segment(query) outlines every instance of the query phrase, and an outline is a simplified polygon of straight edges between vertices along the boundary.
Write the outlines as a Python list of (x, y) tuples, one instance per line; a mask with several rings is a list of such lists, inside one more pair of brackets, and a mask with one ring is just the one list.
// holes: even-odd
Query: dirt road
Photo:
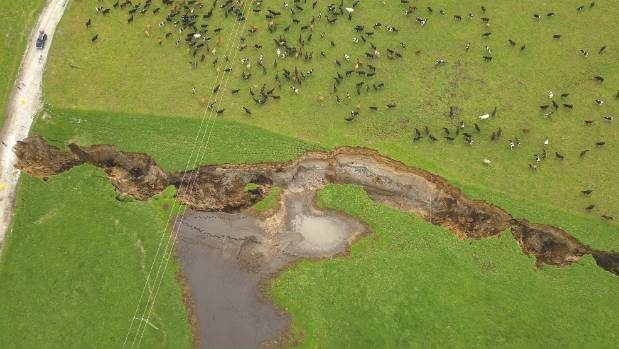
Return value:
[[(54, 33), (67, 5), (68, 0), (48, 0), (48, 1), (32, 31), (26, 51), (22, 61), (19, 73), (9, 100), (6, 118), (0, 134), (0, 200), (0, 252), (1, 254), (13, 211), (17, 185), (20, 173), (14, 166), (16, 159), (13, 148), (17, 141), (27, 137), (35, 115), (42, 108), (42, 79)], [(48, 36), (45, 48), (41, 50), (35, 47), (39, 30), (44, 30)]]

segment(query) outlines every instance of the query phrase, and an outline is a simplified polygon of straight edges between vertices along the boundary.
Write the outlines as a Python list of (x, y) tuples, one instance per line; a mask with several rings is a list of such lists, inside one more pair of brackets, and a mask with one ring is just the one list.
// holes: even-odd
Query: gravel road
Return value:
[[(47, 60), (48, 54), (56, 28), (66, 8), (68, 0), (48, 0), (48, 1), (32, 31), (26, 51), (21, 64), (20, 70), (8, 103), (4, 124), (0, 132), (0, 254), (4, 245), (4, 240), (7, 234), (14, 207), (17, 184), (20, 173), (14, 166), (16, 158), (13, 149), (16, 142), (28, 136), (34, 117), (43, 105), (42, 96), (42, 79)], [(37, 49), (35, 45), (39, 30), (43, 30), (47, 33), (48, 38), (44, 49)]]

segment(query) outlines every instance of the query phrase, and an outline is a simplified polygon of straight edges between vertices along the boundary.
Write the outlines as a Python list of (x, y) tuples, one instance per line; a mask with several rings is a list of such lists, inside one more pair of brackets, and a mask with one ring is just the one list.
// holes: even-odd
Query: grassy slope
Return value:
[[(97, 347), (120, 347), (145, 279), (143, 267), (149, 268), (168, 213), (163, 207), (172, 193), (167, 192), (164, 199), (151, 202), (122, 202), (115, 200), (115, 192), (103, 172), (85, 165), (53, 178), (46, 182), (26, 176), (22, 179), (13, 227), (0, 264), (0, 298), (8, 301), (0, 302), (0, 347), (68, 347), (72, 348)], [(101, 113), (67, 114), (61, 112), (36, 123), (35, 132), (63, 144), (73, 139), (83, 142), (116, 142), (124, 149), (147, 152), (170, 170), (184, 167), (172, 151), (187, 154), (188, 146), (183, 140), (194, 135), (198, 122), (194, 119), (170, 119), (152, 116), (105, 116)], [(269, 159), (275, 161), (290, 159), (312, 146), (281, 136), (223, 120), (214, 130), (212, 144), (204, 162), (254, 161)], [(191, 347), (191, 340), (178, 284), (174, 280), (175, 267), (169, 269), (159, 294), (153, 322), (161, 331), (147, 330), (142, 347)], [(252, 151), (244, 153), (247, 158), (238, 158), (242, 139)], [(271, 152), (273, 141), (280, 145), (278, 152)], [(132, 117), (131, 126), (121, 127)], [(102, 118), (107, 122), (103, 125), (96, 122)], [(108, 132), (111, 124), (117, 132)], [(165, 127), (170, 133), (163, 132), (159, 127)]]
[(0, 3), (0, 52), (3, 52), (0, 56), (0, 125), (2, 124), (9, 94), (13, 86), (16, 74), (23, 55), (28, 37), (31, 32), (31, 27), (36, 20), (37, 15), (44, 4), (44, 0), (5, 0)]
[(303, 338), (300, 347), (311, 348), (508, 347), (514, 348), (575, 347), (613, 348), (619, 339), (615, 330), (619, 323), (616, 316), (619, 306), (615, 300), (617, 278), (598, 268), (589, 256), (567, 269), (550, 267), (535, 271), (533, 258), (523, 256), (511, 235), (506, 233), (495, 238), (478, 241), (460, 241), (443, 229), (429, 224), (412, 215), (401, 213), (371, 201), (361, 188), (353, 186), (330, 186), (319, 193), (319, 200), (323, 205), (343, 211), (366, 221), (375, 233), (354, 244), (349, 257), (313, 262), (305, 260), (273, 281), (272, 296), (296, 319), (292, 330), (296, 337)]
[(277, 208), (278, 207), (281, 194), (282, 190), (280, 187), (273, 187), (270, 191), (266, 197), (254, 205), (252, 209), (259, 213), (264, 213)]
[(52, 109), (49, 114), (42, 116), (33, 129), (33, 133), (45, 135), (54, 145), (65, 147), (69, 139), (82, 145), (97, 144), (113, 144), (126, 151), (141, 152), (150, 155), (162, 166), (168, 170), (184, 170), (192, 153), (188, 168), (195, 168), (197, 156), (198, 163), (205, 164), (240, 163), (266, 161), (282, 161), (289, 160), (308, 149), (318, 150), (322, 147), (280, 135), (275, 134), (256, 127), (244, 125), (234, 121), (218, 120), (214, 123), (202, 124), (203, 137), (199, 137), (199, 141), (195, 142), (197, 133), (201, 126), (200, 120), (180, 117), (170, 118), (154, 115), (140, 115), (120, 113), (90, 112)]
[[(619, 217), (619, 197), (604, 192), (619, 192), (619, 183), (614, 177), (619, 165), (618, 127), (601, 120), (602, 115), (618, 115), (619, 101), (613, 98), (619, 87), (619, 41), (614, 31), (619, 8), (614, 1), (597, 1), (595, 7), (578, 14), (575, 9), (581, 2), (573, 0), (542, 4), (535, 0), (486, 3), (491, 23), (489, 28), (482, 27), (478, 1), (421, 1), (415, 4), (420, 10), (431, 4), (436, 11), (430, 16), (423, 9), (417, 14), (431, 18), (424, 29), (402, 15), (404, 9), (396, 0), (383, 6), (373, 1), (361, 2), (352, 22), (342, 20), (332, 27), (318, 20), (311, 47), (315, 55), (313, 63), (291, 59), (279, 61), (279, 68), (299, 66), (302, 71), (313, 67), (315, 72), (302, 86), (300, 95), (294, 96), (284, 82), (281, 101), (258, 108), (249, 98), (247, 90), (252, 85), (256, 90), (264, 82), (272, 86), (274, 47), (266, 32), (263, 15), (249, 19), (261, 29), (254, 38), (246, 34), (248, 44), (262, 43), (269, 74), (265, 76), (253, 69), (254, 77), (250, 82), (241, 80), (239, 62), (230, 64), (234, 69), (228, 88), (242, 88), (241, 95), (233, 97), (225, 93), (225, 117), (330, 147), (343, 144), (371, 146), (390, 156), (438, 173), (459, 184), (488, 189), (478, 194), (487, 199), (493, 198), (484, 192), (502, 192), (517, 200), (525, 198), (543, 208), (554, 207), (573, 214), (584, 215), (583, 208), (592, 202), (597, 205), (592, 215), (598, 219), (604, 213)], [(156, 24), (162, 19), (151, 15), (138, 16), (132, 25), (126, 25), (126, 14), (114, 12), (108, 17), (95, 16), (90, 1), (73, 3), (61, 25), (46, 79), (46, 98), (54, 105), (68, 108), (141, 112), (148, 114), (202, 116), (200, 97), (209, 97), (214, 77), (211, 55), (195, 72), (188, 63), (192, 58), (174, 44), (175, 35), (160, 46), (156, 42), (170, 27), (159, 29)], [(353, 67), (337, 68), (333, 62), (346, 52), (363, 58), (368, 46), (352, 44), (353, 25), (359, 23), (369, 28), (378, 21), (400, 27), (400, 34), (378, 31), (372, 40), (384, 51), (388, 47), (397, 48), (404, 53), (404, 60), (391, 61), (383, 57), (372, 62), (379, 70), (373, 82), (385, 81), (385, 91), (355, 96), (353, 84), (361, 79), (349, 79), (339, 87), (342, 98), (347, 90), (354, 96), (352, 101), (337, 105), (331, 92), (332, 76)], [(454, 129), (458, 119), (451, 120), (444, 116), (450, 105), (458, 106), (470, 130), (478, 116), (499, 106), (498, 119), (481, 122), (482, 132), (473, 145), (421, 142), (412, 144), (413, 128), (428, 125), (437, 137), (444, 125)], [(550, 102), (545, 94), (550, 88), (556, 93), (571, 92), (565, 101), (574, 104), (574, 111), (562, 109), (550, 119), (543, 118), (537, 106)], [(527, 168), (533, 154), (541, 152), (544, 137), (550, 137), (549, 158), (535, 174)], [(398, 101), (397, 110), (373, 113), (366, 109), (371, 105), (383, 106), (390, 101)], [(358, 120), (350, 124), (342, 120), (358, 102), (363, 106)], [(516, 151), (507, 150), (507, 138), (519, 137), (524, 145)], [(503, 127), (503, 141), (497, 144), (489, 142), (490, 132)], [(530, 18), (534, 12), (543, 14), (555, 11), (557, 16), (536, 22)], [(451, 14), (475, 13), (475, 20), (452, 21)], [(490, 45), (495, 59), (489, 64), (483, 62), (484, 45)], [(507, 45), (508, 37), (528, 46), (524, 53)], [(446, 58), (451, 63), (439, 69), (432, 67), (436, 58)], [(236, 56), (254, 58), (260, 53), (250, 48)], [(286, 36), (295, 43), (300, 29), (294, 26)], [(594, 188), (594, 195), (589, 199), (581, 197), (579, 190)], [(578, 159), (579, 152), (587, 147), (593, 150), (585, 160)], [(241, 105), (252, 107), (254, 115), (248, 119), (243, 113)], [(607, 78), (603, 84), (595, 83), (590, 77), (600, 74)], [(564, 162), (553, 159), (554, 150), (568, 156)], [(607, 140), (606, 148), (594, 149), (593, 141)], [(96, 32), (101, 37), (96, 45), (89, 45), (89, 38)], [(307, 10), (298, 16), (305, 24), (313, 13)], [(88, 17), (93, 19), (93, 28), (87, 31), (82, 24)], [(317, 95), (327, 96), (327, 102), (320, 106), (314, 101)], [(585, 118), (597, 121), (591, 128), (582, 126)], [(482, 40), (481, 33), (489, 30), (494, 33), (490, 39)], [(591, 53), (587, 59), (579, 55), (578, 50), (585, 48)], [(600, 108), (592, 102), (600, 97), (607, 102)], [(485, 157), (494, 162), (488, 169), (481, 164)], [(608, 46), (605, 54), (599, 56), (596, 51), (603, 45)], [(438, 8), (446, 8), (448, 15), (443, 17), (436, 12)], [(562, 34), (561, 41), (551, 39), (556, 32)], [(466, 54), (463, 46), (471, 41), (471, 50)], [(277, 36), (288, 23), (283, 18)], [(407, 50), (398, 48), (401, 41), (407, 42)], [(222, 37), (231, 33), (227, 22)], [(144, 29), (149, 25), (150, 38), (145, 37)], [(330, 48), (329, 40), (337, 42), (337, 48)], [(320, 58), (319, 50), (325, 50), (327, 58)], [(220, 58), (225, 47), (221, 44), (218, 48)], [(320, 31), (326, 31), (326, 39), (320, 39)], [(194, 85), (198, 92), (194, 97), (190, 92)], [(530, 128), (529, 134), (522, 134), (521, 128)]]
[[(0, 316), (0, 347), (5, 348), (52, 348), (121, 347), (123, 342), (157, 244), (165, 223), (162, 205), (170, 200), (170, 191), (156, 200), (144, 203), (121, 202), (116, 200), (114, 190), (102, 171), (85, 165), (45, 181), (24, 176), (20, 185), (18, 207), (0, 268)], [(181, 297), (179, 285), (174, 281), (176, 266), (167, 271), (151, 321), (162, 331), (147, 330), (143, 339), (143, 347), (191, 347), (191, 335)]]

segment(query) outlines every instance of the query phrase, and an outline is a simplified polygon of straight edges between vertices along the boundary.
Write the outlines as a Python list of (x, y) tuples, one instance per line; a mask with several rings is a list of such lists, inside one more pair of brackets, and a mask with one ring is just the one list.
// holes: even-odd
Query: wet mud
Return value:
[(259, 244), (255, 237), (262, 234), (253, 217), (240, 214), (194, 212), (184, 216), (178, 230), (179, 236), (176, 247), (176, 253), (191, 293), (197, 324), (194, 334), (201, 348), (257, 348), (264, 342), (271, 340), (286, 330), (289, 319), (278, 313), (262, 296), (259, 290), (259, 284), (262, 278), (269, 276), (263, 270), (264, 257), (258, 250)]
[[(316, 192), (329, 183), (361, 185), (372, 199), (403, 211), (415, 213), (433, 224), (443, 226), (461, 239), (479, 239), (497, 235), (509, 228), (524, 254), (535, 256), (537, 266), (550, 265), (564, 267), (591, 253), (599, 267), (619, 276), (619, 253), (593, 250), (559, 228), (513, 218), (503, 209), (482, 201), (469, 199), (444, 179), (421, 169), (412, 168), (365, 148), (342, 147), (330, 152), (308, 152), (289, 162), (232, 165), (228, 164), (203, 166), (187, 172), (166, 172), (146, 154), (124, 152), (111, 145), (95, 145), (87, 147), (71, 144), (67, 153), (47, 144), (42, 138), (35, 136), (18, 143), (15, 149), (18, 159), (17, 167), (32, 176), (45, 178), (85, 163), (92, 164), (103, 169), (120, 195), (142, 200), (152, 197), (170, 185), (176, 186), (178, 200), (190, 209), (179, 219), (177, 253), (190, 297), (188, 304), (197, 321), (194, 335), (201, 348), (237, 348), (278, 346), (278, 340), (289, 324), (289, 318), (278, 312), (261, 294), (260, 285), (292, 262), (302, 258), (324, 258), (344, 253), (353, 241), (367, 231), (361, 222), (339, 213), (317, 209), (314, 204)], [(273, 185), (283, 189), (279, 208), (267, 216), (255, 216), (247, 209), (267, 195)], [(250, 190), (245, 186), (250, 183), (257, 184)]]
[(288, 316), (277, 311), (261, 292), (262, 283), (281, 271), (292, 262), (302, 258), (321, 258), (335, 255), (346, 249), (350, 242), (367, 231), (362, 224), (351, 218), (334, 212), (318, 210), (312, 207), (312, 191), (295, 192), (286, 191), (283, 195), (282, 204), (277, 214), (270, 217), (255, 217), (247, 213), (206, 212), (190, 211), (178, 218), (176, 254), (190, 290), (198, 328), (195, 334), (201, 348), (250, 348), (279, 346), (280, 336), (285, 333), (290, 323)]

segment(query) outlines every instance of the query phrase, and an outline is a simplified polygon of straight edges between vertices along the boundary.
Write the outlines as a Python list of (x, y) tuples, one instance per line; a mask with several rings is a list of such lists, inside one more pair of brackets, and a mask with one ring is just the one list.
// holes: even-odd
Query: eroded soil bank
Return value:
[[(208, 212), (238, 212), (262, 199), (272, 185), (295, 191), (316, 191), (330, 183), (356, 184), (362, 186), (373, 199), (401, 210), (415, 213), (432, 223), (444, 226), (459, 237), (477, 239), (495, 235), (509, 228), (525, 253), (535, 255), (538, 265), (548, 264), (562, 266), (572, 263), (593, 250), (561, 229), (543, 224), (533, 224), (521, 219), (514, 219), (504, 210), (482, 201), (468, 199), (456, 188), (450, 185), (445, 179), (420, 169), (408, 167), (400, 162), (385, 157), (370, 149), (342, 147), (330, 152), (308, 152), (289, 162), (230, 165), (215, 165), (203, 166), (187, 172), (165, 172), (149, 155), (119, 151), (114, 145), (96, 145), (84, 147), (71, 143), (67, 153), (47, 144), (41, 137), (34, 136), (17, 143), (15, 150), (18, 160), (17, 167), (32, 176), (45, 178), (67, 170), (76, 165), (87, 163), (103, 168), (119, 193), (142, 201), (160, 192), (169, 185), (177, 187), (177, 200), (194, 210)], [(593, 255), (599, 266), (613, 273), (617, 271), (616, 252), (599, 252)], [(258, 184), (257, 188), (249, 191), (245, 188), (248, 183)]]

